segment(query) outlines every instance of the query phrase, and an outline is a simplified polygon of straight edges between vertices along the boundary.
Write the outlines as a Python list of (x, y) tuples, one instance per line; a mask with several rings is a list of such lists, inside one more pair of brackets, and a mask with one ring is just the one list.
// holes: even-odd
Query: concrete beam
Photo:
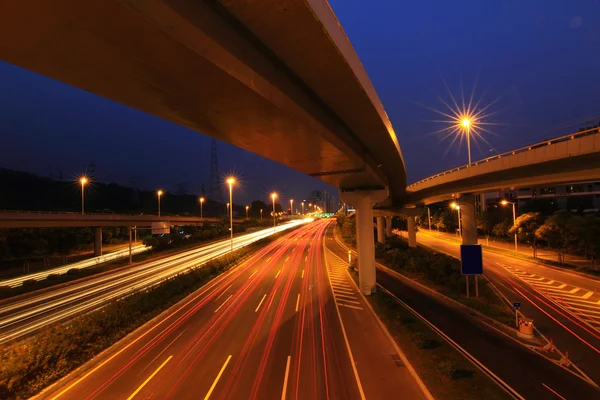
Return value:
[(94, 230), (94, 255), (95, 257), (102, 256), (102, 227), (95, 227)]
[(408, 238), (409, 247), (413, 248), (417, 247), (416, 234), (415, 217), (411, 216), (407, 218)]

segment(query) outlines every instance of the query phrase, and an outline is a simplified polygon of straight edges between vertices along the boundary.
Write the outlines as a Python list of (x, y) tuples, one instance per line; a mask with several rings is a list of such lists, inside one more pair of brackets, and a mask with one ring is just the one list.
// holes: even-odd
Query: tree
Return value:
[(569, 222), (569, 229), (573, 234), (577, 249), (585, 254), (589, 254), (594, 266), (596, 263), (596, 255), (600, 246), (600, 217), (593, 215), (581, 216), (577, 215), (572, 217)]
[(511, 220), (507, 219), (504, 220), (498, 223), (493, 226), (492, 231), (493, 235), (499, 238), (505, 238), (510, 236), (510, 234), (509, 233), (513, 226)]
[(546, 241), (550, 247), (556, 249), (559, 262), (564, 263), (564, 253), (567, 252), (574, 242), (571, 230), (571, 214), (565, 210), (559, 210), (549, 217), (546, 220), (543, 224), (539, 226), (535, 233), (536, 238)]
[(543, 216), (538, 212), (532, 212), (520, 215), (516, 220), (515, 223), (508, 232), (511, 235), (517, 234), (519, 241), (524, 242), (531, 245), (533, 252), (533, 257), (537, 257), (537, 239), (536, 232), (543, 223)]

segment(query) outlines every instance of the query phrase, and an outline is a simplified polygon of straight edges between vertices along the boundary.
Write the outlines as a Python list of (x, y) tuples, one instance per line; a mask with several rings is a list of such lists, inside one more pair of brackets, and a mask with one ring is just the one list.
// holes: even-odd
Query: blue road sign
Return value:
[(521, 303), (519, 302), (513, 302), (513, 307), (515, 310), (519, 310), (521, 306)]
[(482, 249), (481, 245), (460, 245), (461, 259), (461, 273), (464, 275), (480, 275), (483, 273), (482, 254)]

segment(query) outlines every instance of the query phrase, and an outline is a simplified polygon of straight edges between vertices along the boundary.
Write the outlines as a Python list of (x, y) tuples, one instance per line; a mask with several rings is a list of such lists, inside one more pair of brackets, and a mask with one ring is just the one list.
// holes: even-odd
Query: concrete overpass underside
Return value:
[(24, 0), (6, 3), (0, 16), (0, 51), (5, 61), (209, 135), (323, 180), (345, 190), (389, 188), (389, 204), (402, 202), (406, 186), (405, 169), (401, 151), (391, 124), (360, 61), (328, 4), (319, 0), (220, 0), (56, 0)]

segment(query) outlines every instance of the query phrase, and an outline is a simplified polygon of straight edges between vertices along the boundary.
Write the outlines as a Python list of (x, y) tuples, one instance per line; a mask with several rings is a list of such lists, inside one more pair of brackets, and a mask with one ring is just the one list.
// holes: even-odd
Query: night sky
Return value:
[[(467, 162), (466, 148), (433, 132), (448, 126), (436, 120), (447, 119), (428, 108), (448, 112), (439, 98), (451, 103), (449, 91), (460, 101), (461, 87), (467, 99), (474, 88), (474, 98), (483, 106), (490, 104), (486, 128), (493, 132), (484, 136), (489, 144), (479, 140), (471, 149), (474, 160), (542, 140), (572, 133), (590, 121), (598, 124), (600, 115), (600, 3), (592, 0), (571, 1), (555, 0), (460, 1), (332, 0), (331, 5), (363, 62), (394, 126), (402, 148), (410, 182)], [(134, 175), (140, 187), (147, 189), (164, 188), (175, 191), (177, 183), (187, 183), (189, 192), (198, 193), (203, 182), (208, 190), (210, 141), (208, 137), (113, 102), (7, 64), (0, 61), (0, 166), (31, 171), (46, 176), (62, 171), (65, 178), (74, 178), (94, 161), (99, 180), (129, 185)], [(219, 165), (222, 173), (232, 172), (241, 178), (241, 187), (236, 190), (236, 203), (259, 199), (268, 200), (268, 193), (274, 189), (281, 192), (284, 200), (306, 198), (312, 189), (335, 190), (324, 183), (224, 143), (219, 143)]]

